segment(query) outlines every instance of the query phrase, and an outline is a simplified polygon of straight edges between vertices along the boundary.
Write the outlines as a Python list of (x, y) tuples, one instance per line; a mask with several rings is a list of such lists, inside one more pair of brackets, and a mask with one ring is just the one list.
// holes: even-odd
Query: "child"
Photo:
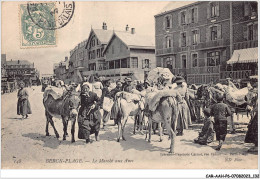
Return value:
[(207, 144), (212, 142), (214, 138), (214, 134), (213, 125), (214, 121), (213, 120), (211, 116), (210, 118), (210, 115), (211, 113), (209, 108), (205, 108), (203, 112), (204, 112), (205, 117), (204, 124), (202, 130), (199, 134), (199, 137), (195, 139), (194, 138), (194, 142), (199, 144), (202, 145), (207, 145)]
[(225, 104), (223, 102), (223, 95), (219, 93), (216, 97), (217, 99), (217, 103), (212, 106), (211, 109), (211, 115), (214, 116), (214, 125), (216, 134), (216, 138), (219, 142), (219, 144), (216, 149), (216, 150), (220, 150), (225, 139), (227, 132), (227, 117), (230, 116), (231, 116), (231, 111), (229, 107)]

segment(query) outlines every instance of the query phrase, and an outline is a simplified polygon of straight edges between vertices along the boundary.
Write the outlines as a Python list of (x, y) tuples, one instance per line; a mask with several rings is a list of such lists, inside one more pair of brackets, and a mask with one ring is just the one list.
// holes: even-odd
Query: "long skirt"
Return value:
[(23, 115), (23, 116), (28, 114), (32, 114), (30, 103), (28, 99), (22, 99), (24, 100), (18, 99), (17, 106), (17, 114), (19, 115)]
[(188, 129), (188, 126), (192, 124), (190, 111), (187, 104), (185, 100), (183, 100), (183, 102), (178, 104), (178, 111), (176, 123), (175, 122), (176, 130), (179, 132), (183, 132), (183, 129)]
[(211, 118), (206, 118), (202, 130), (199, 134), (199, 136), (197, 140), (195, 142), (200, 144), (203, 145), (207, 145), (207, 144), (212, 142), (214, 139), (214, 127), (213, 122), (209, 119)]
[(245, 139), (245, 143), (255, 143), (253, 144), (258, 145), (258, 112), (257, 112), (250, 122), (248, 126), (248, 131), (247, 131)]
[(99, 130), (100, 130), (101, 116), (99, 111), (97, 110), (92, 110), (87, 116), (86, 113), (87, 110), (83, 110), (82, 113), (79, 114), (78, 119), (79, 130), (78, 131), (78, 138), (81, 139), (89, 139), (89, 135), (94, 134), (98, 134)]
[(214, 128), (215, 126), (216, 138), (219, 142), (220, 140), (225, 141), (225, 138), (227, 134), (227, 120), (217, 120), (216, 119), (215, 124)]

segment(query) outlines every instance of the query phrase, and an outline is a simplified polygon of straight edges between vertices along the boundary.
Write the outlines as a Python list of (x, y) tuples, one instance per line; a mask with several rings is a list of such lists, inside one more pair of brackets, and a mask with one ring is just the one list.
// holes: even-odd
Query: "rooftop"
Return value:
[(97, 37), (101, 42), (103, 44), (107, 44), (113, 34), (113, 30), (96, 29), (95, 29), (93, 29), (93, 30)]
[(12, 60), (10, 61), (6, 61), (6, 64), (9, 65), (33, 65), (33, 63), (28, 62), (30, 61), (24, 60)]
[(155, 16), (161, 15), (166, 13), (167, 12), (172, 11), (183, 8), (197, 2), (198, 1), (173, 1), (171, 2), (170, 2), (156, 15)]
[(153, 36), (142, 35), (137, 33), (132, 34), (132, 33), (124, 31), (115, 31), (114, 34), (120, 39), (129, 47), (131, 48), (132, 47), (155, 47), (155, 43), (154, 38)]

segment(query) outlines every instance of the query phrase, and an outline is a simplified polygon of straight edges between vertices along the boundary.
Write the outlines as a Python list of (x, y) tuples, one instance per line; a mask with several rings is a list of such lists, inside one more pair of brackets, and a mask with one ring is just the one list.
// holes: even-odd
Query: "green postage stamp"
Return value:
[(20, 13), (21, 43), (20, 48), (24, 48), (45, 47), (56, 46), (57, 40), (56, 30), (55, 28), (51, 29), (45, 28), (43, 28), (45, 27), (38, 25), (43, 23), (47, 24), (50, 23), (54, 24), (55, 22), (55, 15), (52, 13), (55, 8), (55, 4), (54, 2), (51, 2), (47, 3), (39, 3), (21, 4), (19, 7)]

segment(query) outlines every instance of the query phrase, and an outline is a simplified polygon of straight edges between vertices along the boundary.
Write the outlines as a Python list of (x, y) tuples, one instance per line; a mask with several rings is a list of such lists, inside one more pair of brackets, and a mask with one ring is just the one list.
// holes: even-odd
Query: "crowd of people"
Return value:
[[(69, 87), (60, 82), (52, 84), (60, 88), (64, 87), (65, 91), (71, 91), (80, 92), (81, 106), (79, 110), (78, 119), (79, 131), (77, 136), (81, 139), (85, 139), (88, 144), (91, 134), (95, 134), (97, 141), (98, 139), (98, 132), (102, 126), (103, 130), (107, 130), (107, 124), (109, 120), (113, 120), (115, 126), (117, 123), (117, 119), (121, 116), (118, 116), (118, 107), (115, 103), (117, 93), (123, 91), (130, 93), (134, 90), (141, 91), (148, 89), (154, 89), (151, 91), (173, 89), (177, 90), (181, 97), (178, 103), (178, 115), (176, 119), (177, 120), (175, 128), (176, 135), (180, 136), (184, 135), (184, 130), (189, 128), (192, 123), (192, 115), (190, 99), (196, 100), (196, 95), (189, 92), (187, 84), (184, 78), (179, 75), (172, 79), (168, 79), (161, 77), (155, 82), (146, 81), (142, 83), (135, 81), (128, 77), (123, 80), (125, 81), (118, 80), (114, 83), (109, 79), (101, 81), (98, 77), (92, 76), (88, 79), (84, 76), (83, 80), (85, 80), (80, 84), (71, 83)], [(204, 122), (202, 130), (199, 134), (198, 138), (194, 139), (194, 142), (202, 145), (206, 145), (214, 140), (214, 136), (216, 133), (216, 139), (219, 143), (215, 150), (220, 150), (227, 135), (227, 118), (232, 115), (230, 107), (222, 101), (226, 97), (219, 93), (216, 97), (216, 103), (204, 108), (203, 110), (204, 116)], [(22, 118), (27, 117), (31, 113), (30, 104), (28, 98), (28, 93), (24, 87), (23, 82), (20, 85), (21, 88), (18, 92), (18, 97), (17, 114), (22, 116)], [(252, 118), (249, 124), (248, 130), (245, 141), (246, 142), (255, 144), (255, 148), (250, 151), (254, 151), (258, 145), (257, 128), (257, 122), (258, 124), (257, 115), (258, 115), (257, 106), (253, 106), (255, 107), (251, 110)], [(101, 119), (103, 125), (101, 126)]]

